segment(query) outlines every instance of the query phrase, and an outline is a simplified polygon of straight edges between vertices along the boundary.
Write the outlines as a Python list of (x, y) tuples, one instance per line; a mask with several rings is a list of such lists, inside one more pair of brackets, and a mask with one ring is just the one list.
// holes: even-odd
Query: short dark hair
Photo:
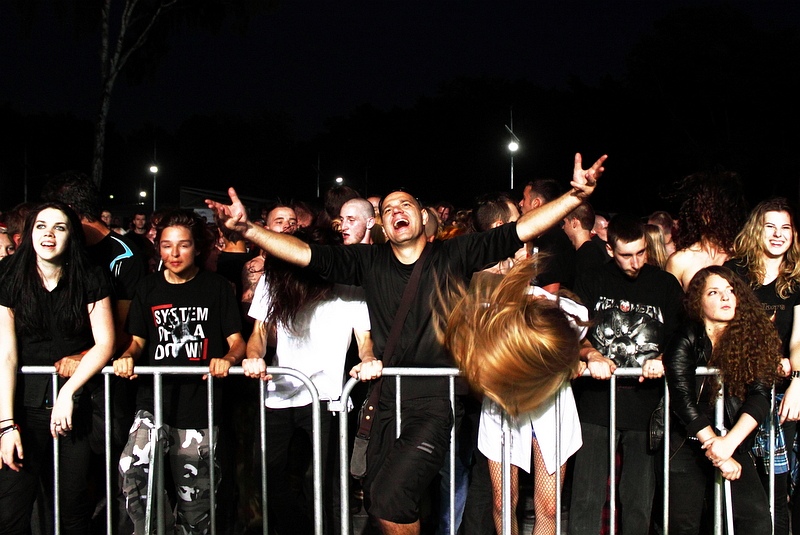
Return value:
[(560, 196), (564, 192), (563, 188), (559, 182), (553, 179), (545, 178), (547, 179), (538, 179), (528, 182), (525, 187), (530, 186), (531, 190), (544, 199), (546, 203), (552, 201)]
[(509, 207), (506, 200), (499, 195), (488, 195), (478, 199), (472, 213), (472, 225), (477, 232), (482, 232), (490, 229), (492, 224), (499, 220), (504, 224), (508, 223), (511, 215)]
[(582, 229), (589, 231), (594, 227), (595, 219), (595, 213), (592, 207), (588, 202), (584, 201), (571, 212), (567, 215), (567, 219), (578, 219)]
[(57, 201), (68, 205), (81, 217), (91, 222), (97, 221), (100, 217), (101, 211), (100, 194), (99, 190), (92, 180), (85, 174), (77, 171), (67, 171), (58, 174), (49, 179), (42, 190), (42, 200), (47, 201)]
[(618, 214), (612, 218), (609, 222), (607, 233), (609, 245), (614, 248), (617, 242), (630, 243), (645, 238), (645, 225), (640, 219), (626, 214)]

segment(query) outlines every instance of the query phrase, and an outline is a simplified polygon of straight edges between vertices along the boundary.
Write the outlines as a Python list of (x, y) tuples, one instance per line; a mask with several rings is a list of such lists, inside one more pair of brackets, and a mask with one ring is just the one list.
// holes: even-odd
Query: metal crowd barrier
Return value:
[[(312, 395), (314, 522), (315, 535), (322, 535), (322, 486), (319, 395), (311, 380), (301, 373), (290, 368), (268, 367), (266, 372), (273, 375), (286, 374), (300, 379)], [(448, 377), (451, 408), (455, 409), (455, 377), (461, 373), (455, 368), (394, 368), (383, 369), (383, 376), (395, 378), (396, 435), (401, 435), (401, 399), (402, 377)], [(111, 479), (116, 470), (116, 460), (111, 459), (111, 420), (110, 379), (114, 368), (108, 366), (103, 369), (105, 392), (105, 429), (106, 499), (106, 533), (112, 533), (112, 511), (113, 503)], [(341, 518), (341, 534), (350, 534), (349, 447), (347, 418), (339, 417)], [(153, 526), (153, 495), (157, 496), (156, 532), (160, 535), (164, 533), (163, 472), (163, 461), (159, 451), (153, 448), (148, 485), (147, 526)], [(510, 432), (507, 419), (503, 413), (501, 446), (502, 458), (502, 535), (510, 534), (511, 525), (510, 468)], [(161, 399), (162, 376), (178, 374), (208, 374), (208, 367), (140, 367), (135, 368), (138, 375), (153, 375), (156, 435), (163, 425)], [(263, 533), (268, 534), (266, 436), (265, 381), (259, 381), (259, 413)], [(615, 433), (609, 432), (609, 500), (610, 504), (609, 533), (616, 531), (616, 496)], [(664, 459), (663, 532), (669, 533), (669, 417), (665, 417)], [(449, 505), (450, 533), (454, 533), (455, 511), (455, 424), (451, 429), (449, 464)], [(616, 377), (640, 377), (641, 368), (618, 368), (609, 381), (610, 395), (610, 430), (616, 427)], [(722, 535), (722, 501), (725, 493), (730, 501), (730, 485), (716, 473), (714, 535)], [(55, 535), (60, 535), (59, 470), (59, 442), (53, 439)], [(774, 505), (775, 483), (774, 472), (775, 424), (771, 416), (769, 458), (770, 486), (770, 507), (774, 525)], [(347, 413), (347, 400), (358, 379), (350, 379), (345, 383), (340, 400), (328, 401), (328, 411), (340, 413)], [(53, 366), (23, 366), (20, 371), (25, 374), (53, 374), (53, 400), (57, 394), (57, 375)], [(214, 442), (213, 391), (214, 377), (207, 378), (208, 398), (209, 442)], [(557, 475), (562, 464), (560, 437), (560, 398), (555, 396), (556, 430), (556, 457)], [(211, 533), (216, 534), (216, 496), (215, 463), (211, 463)], [(556, 533), (561, 533), (561, 479), (556, 477)], [(724, 433), (723, 416), (724, 406), (721, 396), (716, 405), (715, 425)], [(711, 368), (697, 368), (697, 375), (715, 375), (718, 370)], [(239, 366), (229, 369), (230, 375), (243, 375), (243, 369)], [(669, 407), (669, 394), (665, 381), (665, 407)], [(770, 415), (774, 413), (774, 388)], [(729, 518), (732, 507), (727, 508)]]

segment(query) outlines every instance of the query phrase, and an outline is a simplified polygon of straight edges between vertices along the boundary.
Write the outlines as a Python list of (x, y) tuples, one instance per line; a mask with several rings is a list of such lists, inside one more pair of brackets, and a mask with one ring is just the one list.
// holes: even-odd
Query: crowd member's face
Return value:
[(147, 224), (147, 217), (143, 214), (135, 214), (133, 220), (134, 228), (140, 233), (144, 233), (144, 230)]
[(791, 247), (793, 239), (793, 228), (791, 218), (787, 212), (779, 211), (771, 211), (764, 214), (763, 235), (763, 246), (765, 255), (770, 258), (781, 258), (788, 250)]
[(712, 274), (707, 278), (702, 297), (701, 302), (703, 318), (707, 321), (719, 323), (726, 323), (732, 320), (736, 312), (737, 300), (736, 296), (730, 283), (724, 278), (716, 274)]
[(100, 219), (104, 222), (106, 226), (110, 227), (112, 223), (112, 216), (111, 212), (106, 210), (101, 213), (101, 215)]
[(368, 222), (356, 205), (346, 205), (341, 208), (340, 217), (342, 221), (341, 226), (341, 231), (344, 245), (358, 244), (363, 242), (368, 231)]
[(596, 214), (595, 219), (595, 223), (593, 229), (592, 229), (595, 234), (604, 241), (608, 241), (607, 236), (608, 220), (604, 217)]
[(450, 217), (450, 210), (448, 207), (444, 206), (440, 206), (437, 211), (440, 221), (444, 224), (448, 222)]
[(269, 212), (266, 222), (266, 228), (278, 233), (293, 233), (297, 228), (297, 219), (294, 210), (288, 207), (278, 207)]
[(8, 234), (4, 232), (0, 232), (0, 259), (4, 258), (8, 256), (13, 255), (16, 249), (14, 242)]
[(423, 213), (415, 199), (409, 194), (405, 192), (395, 192), (388, 195), (382, 203), (382, 216), (383, 226), (387, 239), (394, 244), (401, 244), (418, 238), (424, 231), (424, 226), (427, 219), (427, 213)]
[(32, 240), (34, 249), (39, 259), (52, 262), (56, 260), (63, 254), (67, 247), (70, 237), (69, 225), (68, 218), (62, 211), (55, 208), (45, 208), (36, 217), (32, 231)]
[(537, 207), (541, 205), (541, 200), (535, 193), (529, 185), (524, 188), (523, 193), (523, 197), (519, 204), (520, 210), (523, 215)]
[(166, 269), (175, 275), (182, 278), (186, 276), (195, 264), (195, 259), (198, 254), (191, 231), (187, 227), (181, 226), (171, 226), (163, 229), (161, 233), (159, 244), (159, 248), (161, 259)]
[(637, 278), (642, 266), (647, 262), (646, 245), (646, 237), (639, 238), (641, 239), (626, 243), (617, 240), (615, 245), (607, 244), (607, 250), (617, 265), (624, 273), (628, 277), (632, 279)]

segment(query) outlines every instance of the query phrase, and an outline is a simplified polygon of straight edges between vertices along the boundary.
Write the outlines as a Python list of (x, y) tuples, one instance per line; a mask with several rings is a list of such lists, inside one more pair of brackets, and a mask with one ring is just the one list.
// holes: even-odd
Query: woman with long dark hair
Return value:
[[(777, 333), (754, 295), (741, 278), (725, 267), (711, 266), (699, 270), (687, 288), (687, 311), (691, 321), (675, 332), (664, 354), (664, 364), (669, 388), (672, 423), (670, 442), (670, 533), (700, 533), (704, 499), (716, 469), (731, 482), (734, 521), (737, 534), (749, 533), (758, 534), (770, 533), (771, 523), (767, 497), (760, 483), (751, 451), (755, 430), (768, 413), (771, 385), (778, 379), (781, 349)], [(720, 437), (713, 423), (714, 400), (722, 393), (724, 383), (725, 425), (728, 433)], [(706, 366), (719, 367), (720, 377), (696, 377), (696, 368)]]
[[(326, 502), (329, 530), (338, 531), (338, 476), (332, 473), (326, 478), (329, 437), (334, 420), (325, 402), (341, 398), (347, 352), (354, 334), (358, 344), (360, 363), (351, 370), (351, 375), (366, 382), (380, 375), (383, 365), (372, 353), (369, 316), (362, 288), (326, 282), (313, 272), (269, 256), (265, 263), (265, 271), (257, 286), (249, 313), (256, 321), (253, 333), (248, 341), (246, 358), (242, 364), (246, 376), (269, 381), (264, 402), (267, 408), (266, 426), (269, 439), (267, 446), (267, 471), (269, 481), (292, 481), (292, 468), (296, 469), (299, 456), (292, 448), (293, 437), (299, 430), (311, 438), (314, 432), (311, 394), (299, 379), (286, 375), (267, 376), (264, 358), (269, 338), (277, 349), (270, 365), (293, 368), (309, 377), (317, 389), (321, 403), (321, 421), (320, 432), (323, 478), (328, 480), (332, 492)], [(270, 522), (281, 533), (310, 533), (313, 529), (310, 516), (310, 506), (302, 495), (302, 490), (292, 485), (269, 485)], [(308, 243), (329, 244), (334, 242), (335, 236), (331, 230), (318, 227), (296, 231), (295, 236)]]
[[(47, 501), (53, 500), (53, 450), (50, 437), (59, 441), (60, 478), (60, 525), (62, 533), (87, 533), (91, 512), (87, 494), (86, 477), (91, 452), (88, 439), (91, 423), (91, 406), (80, 388), (111, 358), (114, 342), (114, 330), (107, 282), (99, 268), (92, 267), (84, 253), (82, 226), (76, 214), (66, 205), (51, 201), (32, 210), (26, 219), (22, 242), (16, 254), (0, 264), (0, 455), (0, 529), (10, 533), (22, 533), (29, 529), (33, 504), (40, 484), (48, 488)], [(59, 381), (58, 395), (53, 397), (52, 375), (17, 375), (20, 366), (54, 366), (63, 376)], [(64, 357), (83, 354), (77, 367), (60, 366)]]

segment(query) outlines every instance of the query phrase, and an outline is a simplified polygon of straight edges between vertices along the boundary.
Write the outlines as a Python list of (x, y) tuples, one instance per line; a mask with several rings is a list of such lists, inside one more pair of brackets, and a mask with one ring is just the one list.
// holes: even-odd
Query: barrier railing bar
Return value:
[[(60, 443), (58, 438), (53, 440), (54, 475), (53, 473), (54, 491), (54, 504), (53, 508), (55, 524), (54, 525), (54, 531), (55, 535), (60, 535), (61, 530), (60, 527), (61, 510), (60, 497)], [(58, 397), (59, 385), (59, 378), (57, 373), (53, 372), (51, 384), (52, 386), (51, 399), (54, 406)]]
[[(769, 457), (768, 461), (769, 479), (769, 502), (772, 521), (771, 526), (771, 534), (774, 535), (776, 515), (775, 503), (776, 483), (774, 475), (775, 469), (775, 440), (776, 436), (775, 417), (775, 412), (776, 390), (774, 384), (771, 390), (769, 420), (770, 424), (769, 429)], [(784, 436), (784, 448), (787, 448), (786, 441)]]
[(210, 373), (207, 377), (207, 394), (208, 398), (207, 405), (208, 437), (211, 456), (209, 467), (210, 489), (210, 511), (211, 535), (216, 535), (216, 465), (216, 451), (214, 427), (214, 378)]
[(507, 412), (502, 411), (501, 416), (501, 453), (502, 457), (501, 474), (501, 487), (502, 491), (501, 500), (501, 527), (502, 535), (511, 535), (511, 495), (510, 491), (511, 481), (511, 438)]
[(269, 531), (268, 522), (268, 504), (267, 487), (268, 483), (267, 478), (266, 429), (266, 406), (264, 401), (266, 398), (266, 381), (259, 380), (259, 419), (260, 441), (261, 475), (261, 484), (262, 494), (261, 498), (262, 504), (262, 531), (263, 535), (268, 535)]
[(104, 458), (106, 470), (105, 486), (106, 506), (106, 533), (113, 533), (112, 524), (112, 509), (115, 509), (117, 505), (116, 499), (112, 500), (112, 491), (111, 476), (112, 472), (111, 455), (111, 390), (110, 383), (111, 377), (108, 373), (103, 375), (104, 387)]
[(449, 535), (455, 535), (455, 470), (456, 448), (456, 433), (455, 410), (455, 376), (450, 376), (448, 380), (449, 386), (449, 395), (451, 407), (453, 414), (453, 425), (451, 429), (450, 443), (449, 476)]
[[(175, 366), (153, 367), (136, 367), (137, 374), (152, 374), (154, 382), (155, 427), (152, 440), (149, 482), (156, 476), (155, 493), (148, 498), (146, 523), (149, 529), (152, 525), (152, 505), (154, 499), (160, 513), (157, 519), (157, 533), (164, 534), (163, 466), (159, 436), (163, 427), (162, 390), (162, 375), (208, 373), (208, 368)], [(310, 391), (313, 401), (312, 415), (314, 428), (312, 443), (314, 454), (314, 500), (315, 534), (322, 535), (322, 495), (319, 397), (313, 384), (306, 376), (290, 368), (268, 367), (267, 374), (286, 374), (300, 379)], [(614, 531), (616, 523), (615, 461), (616, 391), (616, 377), (638, 377), (642, 373), (640, 368), (623, 368), (615, 371), (611, 378), (609, 443), (610, 449), (610, 529)], [(112, 366), (105, 366), (101, 372), (104, 376), (105, 431), (105, 462), (108, 475), (106, 482), (106, 529), (111, 532), (113, 500), (110, 478), (112, 473), (110, 376), (113, 372)], [(448, 376), (451, 406), (455, 408), (454, 378), (460, 374), (456, 368), (387, 368), (382, 371), (385, 376), (395, 376), (396, 391), (397, 433), (400, 429), (401, 376)], [(342, 475), (340, 480), (342, 523), (342, 534), (349, 534), (349, 491), (347, 419), (340, 416), (340, 456)], [(268, 534), (265, 408), (264, 404), (265, 382), (259, 381), (259, 414), (261, 434), (263, 532)], [(503, 457), (503, 533), (510, 527), (510, 454), (507, 420), (503, 413), (503, 438), (501, 446)], [(669, 530), (669, 436), (670, 430), (669, 395), (665, 378), (664, 483), (664, 532)], [(775, 390), (773, 386), (771, 402), (769, 437), (770, 506), (774, 534), (775, 496), (774, 464), (776, 427), (774, 422)], [(558, 474), (556, 485), (556, 526), (559, 533), (561, 528), (561, 471), (560, 398), (556, 396), (556, 457)], [(715, 488), (715, 509), (714, 534), (722, 533), (723, 497), (730, 503), (730, 485), (717, 474)], [(54, 526), (56, 535), (60, 535), (60, 479), (59, 441), (53, 439), (54, 467)], [(451, 430), (450, 461), (450, 528), (452, 533), (455, 521), (455, 426)], [(53, 400), (58, 398), (58, 376), (53, 366), (24, 366), (19, 370), (23, 373), (53, 374)], [(344, 403), (358, 380), (350, 379), (344, 386), (341, 399), (329, 402), (329, 410), (344, 413), (347, 409)], [(715, 405), (715, 425), (724, 435), (724, 398), (720, 397)], [(212, 534), (216, 531), (215, 521), (216, 489), (214, 460), (211, 469)], [(213, 380), (209, 375), (209, 441), (213, 445)], [(695, 371), (698, 376), (718, 374), (717, 368), (700, 367)], [(728, 505), (725, 509), (727, 523), (732, 523), (732, 508)], [(229, 373), (233, 375), (243, 375), (242, 368), (232, 368)]]
[(609, 432), (609, 499), (610, 505), (609, 532), (613, 534), (616, 533), (616, 381), (618, 374), (615, 372), (610, 379), (610, 393), (609, 400), (610, 406), (609, 411), (610, 417)]
[[(555, 426), (556, 468), (555, 474), (556, 478), (556, 533), (561, 535), (561, 530), (562, 518), (561, 514), (562, 500), (561, 468), (562, 464), (561, 438), (561, 388), (555, 392)], [(534, 508), (535, 510), (535, 501)]]

